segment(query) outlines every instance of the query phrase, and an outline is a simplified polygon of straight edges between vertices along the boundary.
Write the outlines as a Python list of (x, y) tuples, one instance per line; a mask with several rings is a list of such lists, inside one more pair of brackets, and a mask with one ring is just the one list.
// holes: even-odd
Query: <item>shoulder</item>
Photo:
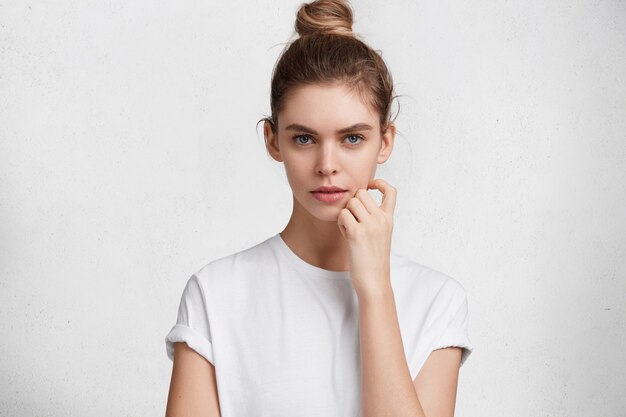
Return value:
[(268, 243), (268, 240), (264, 240), (242, 250), (216, 258), (206, 264), (197, 271), (191, 278), (197, 280), (201, 286), (210, 284), (214, 284), (218, 281), (235, 279), (238, 277), (244, 277), (255, 276), (249, 272), (257, 271), (265, 265), (271, 257), (271, 249)]
[(432, 303), (437, 302), (460, 304), (466, 297), (466, 290), (459, 280), (441, 271), (420, 263), (407, 257), (392, 251), (392, 283), (399, 289), (410, 293), (418, 297), (424, 302)]

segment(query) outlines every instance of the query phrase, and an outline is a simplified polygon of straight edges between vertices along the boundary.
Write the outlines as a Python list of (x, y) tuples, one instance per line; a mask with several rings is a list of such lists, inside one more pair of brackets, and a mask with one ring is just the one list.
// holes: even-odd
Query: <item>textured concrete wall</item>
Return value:
[[(163, 339), (175, 320), (180, 294), (189, 275), (211, 260), (254, 244), (285, 227), (291, 208), (291, 193), (281, 167), (266, 155), (256, 121), (268, 113), (270, 73), (283, 44), (290, 39), (297, 2), (59, 1), (0, 1), (0, 387), (0, 416), (143, 416), (164, 414), (171, 369)], [(461, 370), (457, 408), (458, 416), (592, 416), (615, 417), (626, 415), (623, 389), (626, 385), (626, 261), (626, 3), (622, 1), (577, 1), (379, 2), (354, 0), (356, 32), (381, 51), (392, 71), (401, 104), (394, 155), (377, 173), (399, 189), (393, 244), (398, 251), (458, 279), (469, 292), (470, 335), (476, 350)]]

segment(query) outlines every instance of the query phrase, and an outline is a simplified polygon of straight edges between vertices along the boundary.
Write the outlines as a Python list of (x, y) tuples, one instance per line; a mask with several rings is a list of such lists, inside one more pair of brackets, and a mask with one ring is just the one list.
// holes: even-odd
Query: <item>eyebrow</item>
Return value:
[[(356, 124), (337, 130), (336, 133), (339, 134), (355, 131), (366, 130), (372, 130), (373, 127), (365, 123), (356, 123)], [(312, 134), (318, 134), (316, 131), (308, 127), (298, 124), (290, 124), (285, 128), (286, 130), (301, 131)]]

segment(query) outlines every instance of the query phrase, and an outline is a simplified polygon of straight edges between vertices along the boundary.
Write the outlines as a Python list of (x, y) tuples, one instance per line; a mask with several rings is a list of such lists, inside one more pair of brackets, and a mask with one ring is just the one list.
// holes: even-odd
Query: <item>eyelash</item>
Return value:
[[(351, 134), (346, 136), (346, 138), (351, 137), (356, 137), (360, 139), (361, 139), (361, 141), (356, 143), (350, 143), (351, 146), (357, 146), (365, 140), (363, 136), (358, 134)], [(292, 138), (294, 143), (298, 145), (306, 145), (309, 143), (300, 143), (299, 144), (298, 139), (302, 137), (306, 137), (310, 138), (310, 136), (309, 135), (305, 135), (299, 134), (301, 135), (296, 135)]]

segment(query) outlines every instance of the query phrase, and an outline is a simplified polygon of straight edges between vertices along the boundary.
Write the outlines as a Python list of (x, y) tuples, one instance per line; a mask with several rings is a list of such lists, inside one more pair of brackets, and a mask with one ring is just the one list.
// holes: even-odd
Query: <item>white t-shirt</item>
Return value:
[[(173, 361), (173, 342), (184, 342), (214, 365), (222, 417), (259, 416), (314, 416), (337, 417), (360, 416), (360, 362), (358, 312), (358, 298), (351, 284), (349, 272), (325, 270), (303, 261), (287, 246), (279, 233), (254, 246), (211, 262), (189, 278), (182, 294), (176, 323), (165, 338), (167, 355)], [(436, 349), (452, 346), (463, 347), (462, 364), (473, 350), (468, 333), (468, 305), (464, 287), (453, 278), (396, 254), (392, 249), (390, 260), (390, 276), (406, 358), (412, 380), (416, 376), (431, 352)]]

